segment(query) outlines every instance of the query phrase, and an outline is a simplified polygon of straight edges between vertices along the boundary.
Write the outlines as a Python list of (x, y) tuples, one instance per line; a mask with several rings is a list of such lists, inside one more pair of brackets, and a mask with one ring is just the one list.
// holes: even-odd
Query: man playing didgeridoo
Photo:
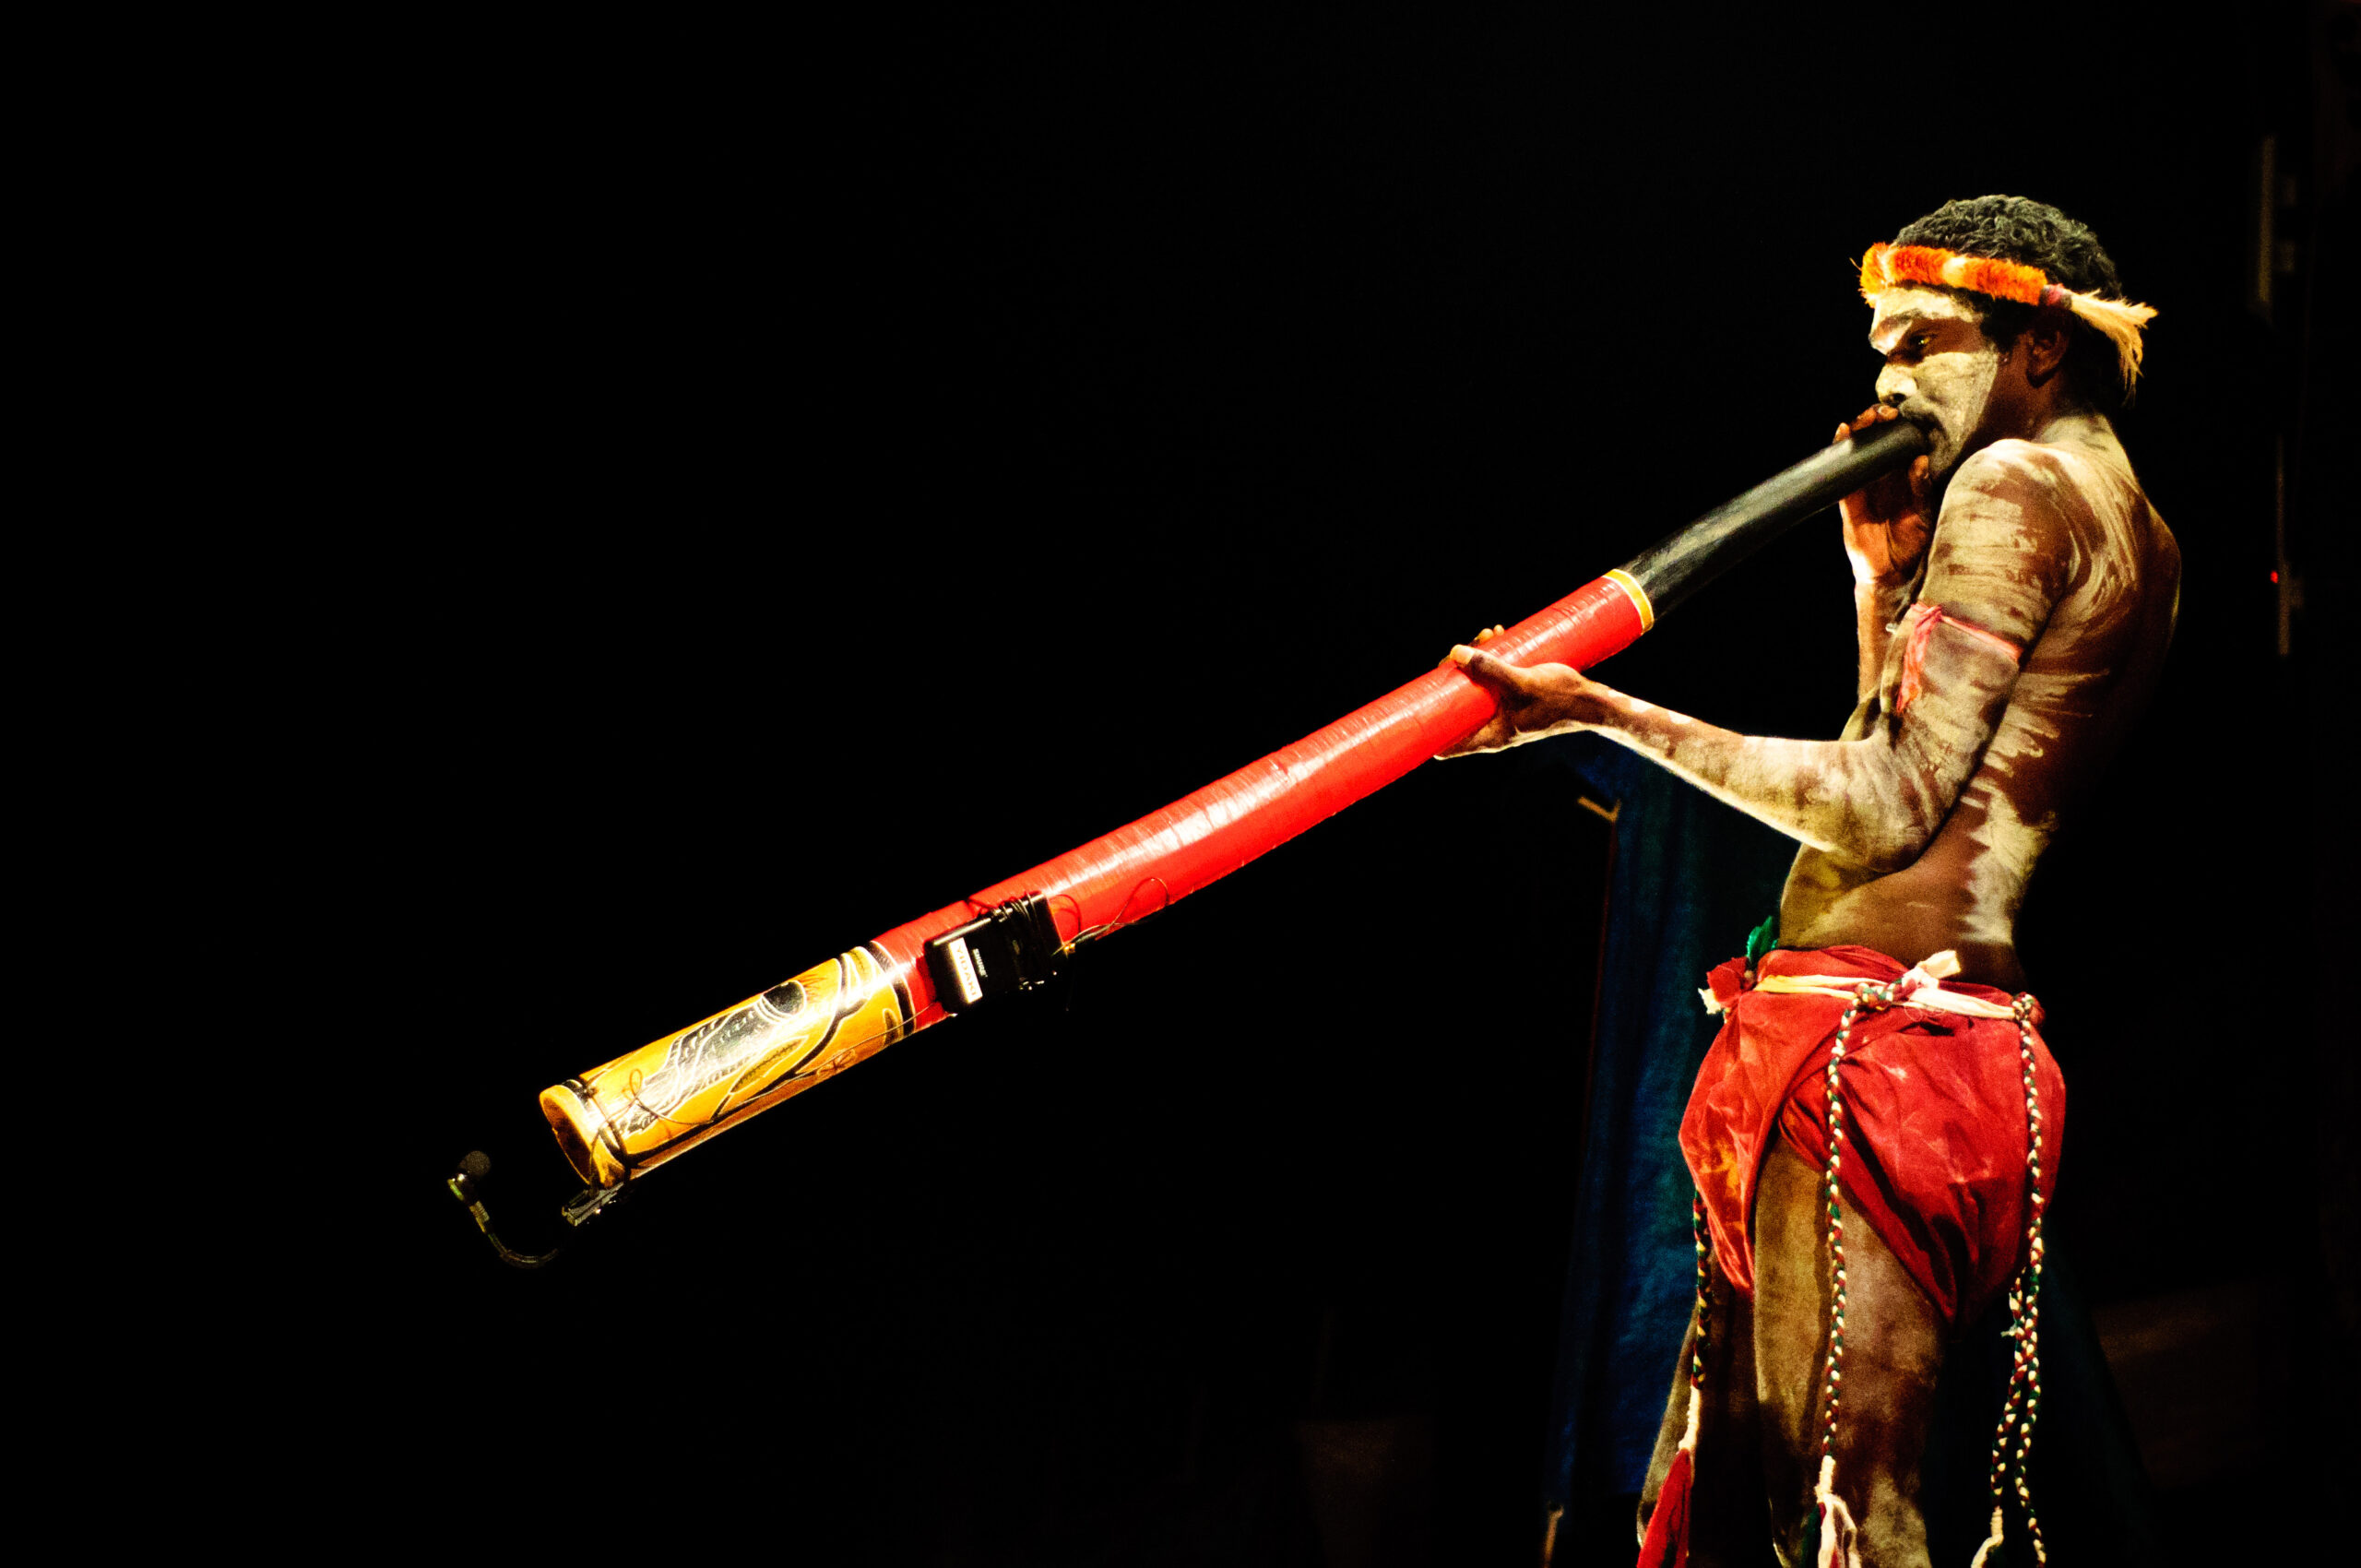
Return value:
[(1710, 1006), (1725, 1016), (1684, 1115), (1680, 1144), (1698, 1191), (1699, 1293), (1642, 1506), (1643, 1561), (1758, 1562), (1766, 1527), (1784, 1562), (1927, 1562), (1918, 1475), (1945, 1341), (2006, 1294), (2018, 1354), (1993, 1457), (1991, 1537), (2023, 1529), (2040, 1551), (2023, 1463), (2038, 1402), (2039, 1220), (2057, 1170), (2065, 1098), (2013, 945), (2013, 921), (2040, 853), (2089, 790), (2156, 680), (2174, 623), (2179, 566), (2175, 540), (2147, 503), (2108, 419), (2136, 376), (2147, 307), (2124, 303), (2112, 265), (2087, 228), (2020, 197), (1948, 204), (1863, 258), (1879, 403), (1837, 434), (1905, 418), (1929, 433), (1930, 455), (1842, 504), (1842, 531), (1856, 577), (1859, 703), (1837, 741), (1745, 737), (1647, 704), (1558, 665), (1519, 668), (1466, 646), (1452, 656), (1501, 695), (1500, 714), (1453, 754), (1491, 750), (1572, 730), (1597, 730), (1800, 842), (1774, 928), (1710, 976)]

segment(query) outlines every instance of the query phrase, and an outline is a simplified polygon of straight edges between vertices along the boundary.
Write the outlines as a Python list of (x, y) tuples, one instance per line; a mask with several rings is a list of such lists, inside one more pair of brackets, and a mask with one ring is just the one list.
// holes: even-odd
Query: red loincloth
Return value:
[[(1881, 1012), (1865, 1009), (1856, 1023), (1838, 1073), (1847, 1127), (1840, 1185), (1844, 1197), (1902, 1262), (1950, 1326), (1964, 1326), (2001, 1294), (2023, 1259), (2027, 1224), (2028, 1120), (2016, 1023), (1913, 1007), (1906, 1001)], [(1833, 1039), (1847, 1003), (1833, 997), (1760, 992), (1746, 986), (1744, 961), (1732, 959), (1711, 971), (1712, 991), (1727, 1013), (1703, 1065), (1680, 1129), (1682, 1150), (1706, 1209), (1716, 1261), (1738, 1290), (1753, 1297), (1750, 1210), (1774, 1127), (1815, 1170), (1826, 1164), (1825, 1076)], [(1845, 945), (1809, 951), (1774, 950), (1761, 958), (1759, 975), (1836, 976), (1882, 983), (1901, 978), (1907, 966), (1870, 948)], [(2055, 1189), (2065, 1104), (2063, 1080), (2038, 1033), (2038, 1008), (2034, 1012), (2035, 1077), (2044, 1128), (2042, 1169), (2045, 1206)], [(2012, 998), (1990, 988), (1945, 981), (1941, 989), (2008, 1006)]]

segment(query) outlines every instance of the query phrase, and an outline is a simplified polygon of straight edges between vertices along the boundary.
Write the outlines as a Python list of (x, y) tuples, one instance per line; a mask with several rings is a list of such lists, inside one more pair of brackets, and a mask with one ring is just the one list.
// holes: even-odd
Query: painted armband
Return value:
[(1894, 710), (1897, 716), (1904, 712), (1923, 691), (1925, 660), (1928, 645), (1938, 624), (1947, 624), (2006, 654), (2012, 664), (2022, 660), (2023, 649), (2017, 645), (1975, 624), (1945, 612), (1940, 605), (1922, 601), (1913, 606), (1903, 621), (1906, 640), (1904, 661)]

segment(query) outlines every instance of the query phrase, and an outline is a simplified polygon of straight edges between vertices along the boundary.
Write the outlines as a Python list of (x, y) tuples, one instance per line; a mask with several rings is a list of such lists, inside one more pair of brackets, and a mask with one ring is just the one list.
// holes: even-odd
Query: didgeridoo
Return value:
[[(571, 1164), (590, 1185), (606, 1192), (946, 1016), (962, 999), (939, 997), (927, 943), (1027, 896), (1037, 934), (1044, 909), (1064, 948), (1186, 897), (1402, 776), (1473, 732), (1493, 715), (1497, 698), (1456, 667), (1436, 669), (1304, 739), (1103, 837), (888, 932), (744, 1002), (542, 1092), (540, 1105)], [(1518, 664), (1556, 662), (1586, 669), (1631, 644), (1663, 612), (1797, 522), (1927, 451), (1926, 434), (1900, 420), (1825, 448), (1724, 505), (1636, 557), (1490, 640), (1486, 650)], [(954, 982), (975, 993), (964, 953)]]

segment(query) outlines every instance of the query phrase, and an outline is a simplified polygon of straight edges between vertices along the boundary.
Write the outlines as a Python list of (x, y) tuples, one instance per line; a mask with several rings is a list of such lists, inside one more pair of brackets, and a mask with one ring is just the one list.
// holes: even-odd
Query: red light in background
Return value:
[(2276, 584), (2279, 580), (2279, 575), (2274, 569), (2270, 575), (2272, 583)]

